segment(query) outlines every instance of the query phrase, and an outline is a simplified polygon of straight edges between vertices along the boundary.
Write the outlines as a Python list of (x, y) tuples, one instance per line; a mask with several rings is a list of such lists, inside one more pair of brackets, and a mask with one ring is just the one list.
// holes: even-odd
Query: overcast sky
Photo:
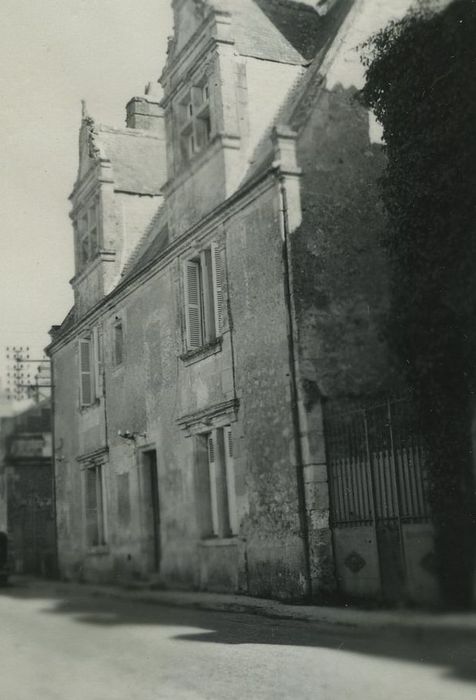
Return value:
[(68, 283), (73, 274), (73, 243), (68, 200), (77, 172), (78, 142), (82, 98), (86, 100), (89, 112), (97, 121), (117, 126), (124, 125), (125, 105), (129, 98), (143, 92), (145, 84), (158, 78), (165, 59), (166, 39), (172, 30), (169, 0), (1, 0), (2, 20), (0, 24), (0, 143), (2, 163), (0, 176), (1, 210), (0, 257), (0, 380), (4, 370), (4, 346), (13, 344), (33, 346), (38, 350), (47, 344), (49, 326), (60, 322), (72, 304), (72, 292)]

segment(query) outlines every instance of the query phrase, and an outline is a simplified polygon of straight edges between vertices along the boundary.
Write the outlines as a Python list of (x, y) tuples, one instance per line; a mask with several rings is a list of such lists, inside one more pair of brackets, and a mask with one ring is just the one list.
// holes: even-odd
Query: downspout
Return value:
[(306, 509), (306, 501), (304, 475), (303, 469), (304, 465), (301, 437), (301, 426), (298, 403), (298, 381), (296, 367), (296, 356), (295, 339), (297, 335), (297, 330), (292, 305), (291, 278), (291, 262), (287, 195), (284, 175), (279, 173), (279, 186), (281, 229), (283, 241), (284, 291), (288, 332), (287, 331), (290, 372), (291, 409), (294, 437), (294, 446), (300, 527), (304, 546), (304, 556), (306, 583), (306, 596), (310, 599), (312, 595), (309, 530)]

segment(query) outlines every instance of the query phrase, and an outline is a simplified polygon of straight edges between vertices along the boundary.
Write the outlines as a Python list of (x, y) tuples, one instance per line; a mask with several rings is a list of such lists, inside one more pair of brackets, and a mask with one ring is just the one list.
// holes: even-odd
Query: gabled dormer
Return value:
[[(163, 190), (168, 200), (170, 236), (174, 237), (182, 233), (235, 192), (248, 168), (260, 139), (274, 119), (289, 92), (322, 46), (323, 24), (326, 20), (313, 4), (288, 0), (173, 0), (174, 34), (169, 43), (167, 61), (160, 80), (164, 91), (164, 106), (167, 142), (167, 183)], [(335, 0), (336, 6), (348, 0)]]
[(75, 254), (75, 275), (71, 283), (75, 293), (75, 304), (78, 317), (82, 315), (115, 287), (131, 253), (163, 201), (161, 188), (165, 180), (165, 139), (162, 110), (157, 101), (146, 96), (133, 98), (127, 105), (126, 128), (117, 129), (98, 124), (88, 115), (84, 103), (79, 138), (79, 165), (77, 179), (70, 198), (72, 205), (71, 218), (73, 223)]

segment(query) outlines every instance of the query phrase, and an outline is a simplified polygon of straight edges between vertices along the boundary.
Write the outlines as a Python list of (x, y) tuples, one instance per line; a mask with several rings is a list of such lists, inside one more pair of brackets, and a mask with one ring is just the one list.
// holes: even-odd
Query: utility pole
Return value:
[[(20, 401), (19, 400), (31, 398), (37, 403), (42, 399), (49, 397), (51, 386), (51, 364), (50, 359), (45, 356), (41, 358), (31, 358), (29, 346), (23, 347), (9, 346), (6, 348), (7, 370), (7, 399)], [(32, 364), (37, 364), (37, 371), (32, 380), (32, 371), (29, 366)]]

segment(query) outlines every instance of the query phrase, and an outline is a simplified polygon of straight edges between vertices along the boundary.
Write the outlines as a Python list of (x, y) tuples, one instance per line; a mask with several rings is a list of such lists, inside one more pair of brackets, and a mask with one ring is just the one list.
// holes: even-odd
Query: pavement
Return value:
[[(385, 619), (375, 611), (366, 613), (368, 622), (380, 620), (379, 627), (359, 625), (353, 611), (340, 611), (339, 623), (328, 622), (335, 614), (334, 609), (310, 610), (305, 606), (290, 606), (233, 596), (163, 591), (121, 591), (116, 588), (20, 579), (13, 579), (12, 585), (0, 590), (0, 698), (11, 700), (229, 700), (383, 700), (473, 700), (476, 694), (476, 647), (471, 627), (458, 628), (456, 617), (445, 617), (444, 633), (435, 626), (415, 630), (406, 625), (381, 626)], [(327, 621), (305, 619), (311, 614), (327, 615)]]
[(116, 586), (55, 582), (49, 582), (39, 579), (18, 578), (40, 590), (41, 586), (49, 588), (53, 585), (58, 593), (86, 592), (90, 595), (106, 597), (158, 605), (224, 612), (257, 614), (266, 617), (271, 618), (375, 629), (390, 628), (440, 630), (476, 633), (476, 611), (448, 613), (434, 611), (428, 612), (408, 608), (392, 609), (365, 609), (348, 605), (340, 607), (296, 604), (287, 604), (279, 601), (232, 594), (163, 590), (153, 590), (149, 587), (137, 584), (120, 585)]

